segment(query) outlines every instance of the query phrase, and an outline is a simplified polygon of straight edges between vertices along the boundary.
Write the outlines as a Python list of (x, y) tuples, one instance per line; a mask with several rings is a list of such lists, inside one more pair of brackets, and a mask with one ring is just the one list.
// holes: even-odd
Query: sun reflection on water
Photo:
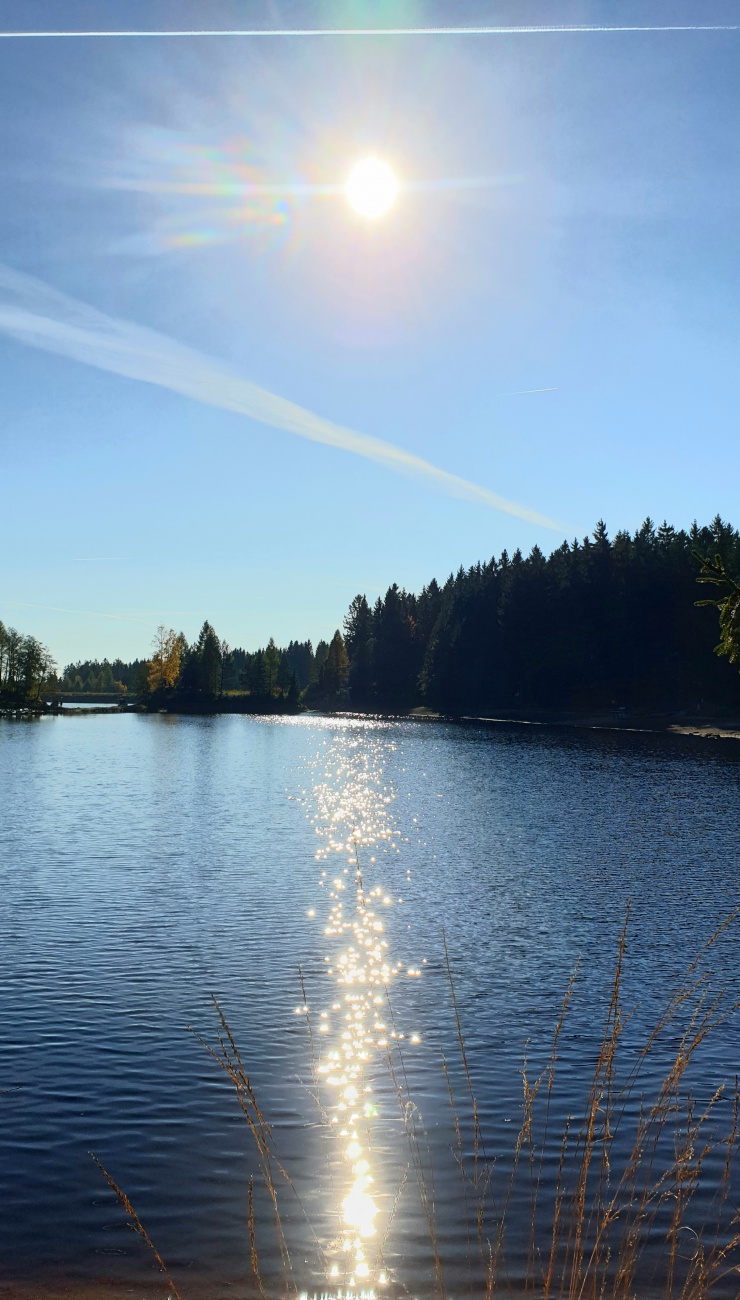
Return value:
[[(384, 1262), (380, 1226), (391, 1198), (382, 1189), (382, 1170), (378, 1170), (374, 1141), (383, 1109), (373, 1090), (374, 1065), (386, 1060), (392, 1040), (420, 1043), (420, 1035), (399, 1033), (392, 1023), (388, 991), (395, 980), (420, 977), (421, 968), (392, 961), (386, 930), (388, 911), (404, 902), (383, 883), (391, 855), (398, 856), (403, 838), (391, 811), (397, 793), (384, 773), (384, 763), (395, 744), (372, 728), (348, 721), (338, 726), (325, 751), (311, 762), (312, 780), (303, 800), (318, 840), (315, 857), (320, 870), (316, 886), (323, 891), (324, 907), (311, 907), (306, 914), (322, 926), (325, 969), (333, 987), (333, 1001), (317, 1014), (321, 1053), (317, 1068), (320, 1085), (330, 1092), (325, 1109), (332, 1132), (335, 1159), (339, 1162), (338, 1231), (326, 1249), (329, 1282), (368, 1293), (388, 1285), (392, 1277)], [(310, 1007), (303, 1005), (295, 1013), (307, 1015)]]

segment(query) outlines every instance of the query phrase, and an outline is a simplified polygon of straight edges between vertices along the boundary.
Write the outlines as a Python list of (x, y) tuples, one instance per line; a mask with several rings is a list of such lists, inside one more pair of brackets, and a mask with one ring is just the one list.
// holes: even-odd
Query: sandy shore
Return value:
[[(620, 718), (610, 714), (564, 714), (522, 717), (506, 716), (502, 717), (464, 716), (458, 721), (503, 725), (546, 727), (662, 735), (680, 735), (711, 740), (740, 740), (740, 720), (724, 718), (718, 719), (698, 718), (691, 723), (685, 717), (673, 720), (669, 717), (648, 715)], [(427, 714), (421, 716), (436, 717), (442, 716)]]
[(671, 733), (714, 739), (723, 739), (740, 740), (740, 726), (736, 729), (714, 724), (701, 724), (694, 726), (682, 724), (672, 724), (668, 729)]

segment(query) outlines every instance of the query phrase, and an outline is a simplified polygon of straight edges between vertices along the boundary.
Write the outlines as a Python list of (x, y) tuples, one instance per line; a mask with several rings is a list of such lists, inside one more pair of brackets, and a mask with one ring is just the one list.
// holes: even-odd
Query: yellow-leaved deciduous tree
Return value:
[(159, 625), (154, 638), (154, 653), (148, 667), (147, 684), (150, 692), (173, 687), (177, 680), (180, 669), (181, 648), (180, 639), (173, 629), (166, 630), (164, 625)]

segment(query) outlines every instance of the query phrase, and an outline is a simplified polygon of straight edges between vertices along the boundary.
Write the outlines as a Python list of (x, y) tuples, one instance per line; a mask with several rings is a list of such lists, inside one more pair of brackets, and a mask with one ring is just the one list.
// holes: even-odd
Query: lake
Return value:
[[(489, 1198), (492, 1225), (506, 1212), (510, 1240), (502, 1279), (515, 1291), (526, 1273), (531, 1172), (540, 1180), (543, 1223), (556, 1192), (564, 1123), (580, 1124), (605, 1022), (627, 901), (631, 905), (622, 983), (624, 1077), (641, 1062), (640, 1048), (692, 958), (740, 901), (740, 745), (667, 736), (403, 720), (115, 714), (0, 722), (0, 1260), (0, 1282), (41, 1297), (64, 1284), (84, 1295), (164, 1296), (168, 1290), (89, 1153), (93, 1152), (130, 1200), (185, 1298), (254, 1295), (248, 1222), (250, 1194), (258, 1265), (268, 1295), (281, 1289), (280, 1240), (254, 1140), (231, 1081), (196, 1035), (218, 1050), (217, 997), (250, 1081), (241, 1098), (271, 1125), (270, 1168), (295, 1287), (300, 1293), (421, 1295), (441, 1290), (435, 1250), (454, 1296), (498, 1250), (490, 1228), (476, 1229), (476, 1198)], [(522, 1059), (530, 1081), (547, 1065), (565, 991), (579, 964), (561, 1033), (549, 1109), (532, 1125), (545, 1154), (521, 1157), (526, 1188), (508, 1178), (522, 1114)], [(702, 1043), (685, 1076), (700, 1109), (740, 1068), (738, 1024), (729, 1017)], [(658, 1035), (618, 1132), (598, 1139), (617, 1169), (630, 1124), (682, 1044), (679, 1024), (688, 1001)], [(739, 929), (727, 926), (696, 973), (740, 999)], [(716, 1136), (732, 1123), (731, 1089), (718, 1097), (709, 1124)], [(659, 1214), (644, 1267), (660, 1283), (662, 1227)], [(706, 1154), (707, 1195), (721, 1185), (723, 1151)], [(693, 1260), (688, 1227), (678, 1249), (679, 1269)], [(455, 1004), (464, 1042), (467, 1078), (456, 1027)], [(258, 1139), (263, 1120), (249, 1112)]]

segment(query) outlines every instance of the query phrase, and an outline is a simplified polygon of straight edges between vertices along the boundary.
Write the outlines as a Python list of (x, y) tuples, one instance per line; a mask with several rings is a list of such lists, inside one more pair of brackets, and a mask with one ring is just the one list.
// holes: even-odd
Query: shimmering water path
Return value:
[[(443, 925), (488, 1161), (506, 1162), (521, 1115), (521, 1066), (524, 1048), (535, 1071), (545, 1061), (564, 990), (577, 957), (581, 970), (562, 1040), (563, 1098), (554, 1104), (554, 1120), (562, 1119), (592, 1068), (626, 899), (633, 900), (624, 991), (634, 1041), (656, 1019), (676, 975), (740, 898), (740, 753), (687, 739), (333, 719), (184, 718), (117, 715), (0, 723), (0, 1207), (0, 1282), (29, 1284), (39, 1296), (54, 1283), (135, 1286), (137, 1295), (167, 1294), (88, 1154), (92, 1150), (129, 1195), (185, 1297), (253, 1294), (246, 1203), (252, 1173), (257, 1251), (267, 1291), (278, 1286), (280, 1259), (256, 1151), (228, 1080), (186, 1025), (216, 1044), (215, 994), (226, 1015), (286, 1174), (278, 1195), (298, 1290), (420, 1294), (435, 1282), (417, 1163), (431, 1169), (438, 1248), (462, 1263), (466, 1238), (447, 1081), (458, 1098), (466, 1095), (442, 940)], [(708, 1045), (693, 1080), (700, 1096), (740, 1067), (737, 1027), (728, 1022)], [(712, 952), (713, 977), (733, 988), (740, 982), (736, 937), (731, 930)]]

